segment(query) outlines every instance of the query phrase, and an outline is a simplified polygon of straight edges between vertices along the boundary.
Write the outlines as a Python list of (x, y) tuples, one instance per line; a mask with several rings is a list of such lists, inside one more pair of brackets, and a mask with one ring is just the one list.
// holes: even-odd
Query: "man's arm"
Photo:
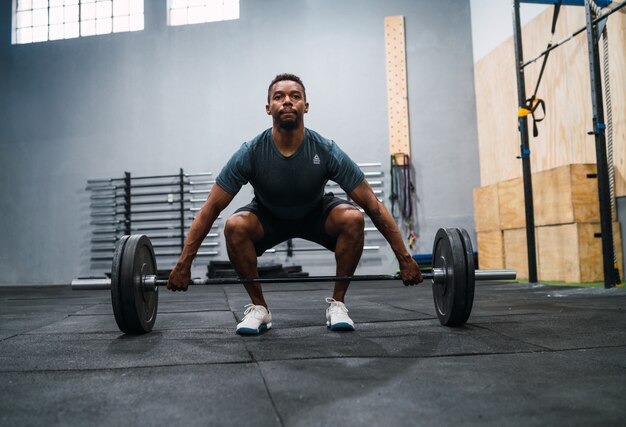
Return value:
[(168, 289), (186, 291), (191, 277), (191, 265), (199, 249), (201, 244), (219, 215), (230, 203), (234, 197), (222, 189), (218, 184), (214, 184), (206, 201), (191, 224), (182, 253), (176, 265), (170, 274), (167, 286)]
[(398, 227), (390, 213), (374, 194), (366, 179), (363, 179), (359, 185), (349, 193), (349, 197), (362, 207), (367, 215), (371, 218), (374, 224), (390, 245), (399, 263), (401, 275), (403, 281), (405, 285), (412, 285), (423, 281), (421, 272), (417, 263), (411, 256), (407, 250)]

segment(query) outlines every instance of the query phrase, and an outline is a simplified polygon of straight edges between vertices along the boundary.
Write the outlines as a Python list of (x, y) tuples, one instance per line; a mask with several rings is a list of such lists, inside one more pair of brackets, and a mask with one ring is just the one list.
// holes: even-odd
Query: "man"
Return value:
[[(242, 280), (258, 278), (257, 257), (278, 243), (297, 237), (316, 242), (335, 253), (337, 277), (353, 275), (360, 259), (364, 240), (364, 219), (360, 211), (349, 202), (323, 192), (328, 179), (337, 182), (353, 201), (363, 208), (390, 245), (399, 262), (401, 277), (405, 285), (413, 285), (423, 280), (419, 267), (407, 251), (397, 225), (382, 203), (378, 200), (358, 167), (335, 143), (304, 127), (303, 117), (308, 111), (305, 88), (300, 78), (291, 74), (280, 74), (269, 84), (266, 111), (272, 118), (272, 127), (241, 146), (218, 175), (207, 200), (192, 223), (180, 258), (170, 275), (167, 286), (170, 290), (186, 290), (191, 277), (191, 264), (200, 246), (220, 212), (227, 207), (243, 185), (250, 182), (256, 195), (251, 203), (237, 210), (225, 223), (224, 232), (229, 259)], [(252, 303), (247, 305), (242, 322), (237, 325), (237, 334), (256, 334), (271, 327), (272, 317), (259, 284), (249, 283), (244, 285)], [(330, 307), (326, 310), (327, 326), (332, 330), (354, 330), (354, 324), (343, 301), (350, 282), (335, 282), (332, 298), (325, 298)]]

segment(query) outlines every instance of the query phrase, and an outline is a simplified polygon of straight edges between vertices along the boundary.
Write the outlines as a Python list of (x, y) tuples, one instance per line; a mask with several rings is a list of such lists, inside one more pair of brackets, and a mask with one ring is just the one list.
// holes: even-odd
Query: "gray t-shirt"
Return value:
[(309, 129), (305, 129), (304, 142), (293, 155), (286, 157), (279, 152), (275, 145), (270, 128), (248, 142), (244, 143), (228, 162), (216, 179), (217, 184), (229, 194), (236, 195), (243, 185), (250, 182), (254, 190), (256, 200), (278, 217), (286, 219), (298, 219), (312, 211), (322, 198), (327, 181), (332, 180), (348, 193), (358, 186), (364, 178), (364, 174), (354, 162), (332, 141)]

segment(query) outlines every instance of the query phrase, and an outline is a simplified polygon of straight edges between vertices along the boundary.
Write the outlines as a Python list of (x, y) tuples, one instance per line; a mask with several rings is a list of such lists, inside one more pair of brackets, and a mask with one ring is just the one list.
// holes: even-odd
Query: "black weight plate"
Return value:
[(157, 271), (155, 255), (149, 239), (143, 235), (132, 235), (127, 240), (122, 254), (119, 279), (121, 291), (122, 312), (125, 322), (125, 329), (121, 330), (128, 334), (143, 334), (151, 331), (156, 319), (158, 300), (158, 287), (154, 287), (153, 290), (147, 291), (144, 287), (141, 279), (143, 275), (155, 275)]
[(233, 269), (232, 265), (230, 261), (218, 260), (213, 260), (209, 262), (207, 273), (207, 277), (210, 278), (215, 278), (216, 276), (215, 274), (216, 270), (231, 270)]
[(111, 273), (111, 298), (114, 315), (117, 324), (120, 330), (125, 331), (126, 329), (126, 322), (123, 315), (120, 275), (120, 267), (122, 263), (122, 257), (126, 242), (130, 236), (124, 235), (118, 241), (114, 252)]
[(237, 272), (233, 269), (214, 269), (211, 274), (211, 278), (236, 278), (238, 277)]
[(459, 323), (456, 325), (462, 325), (467, 321), (471, 313), (473, 303), (475, 287), (475, 271), (473, 247), (472, 244), (471, 239), (468, 233), (465, 229), (457, 229), (461, 239), (464, 248), (466, 271), (466, 281), (464, 311), (463, 315), (459, 317)]
[(269, 264), (259, 265), (257, 269), (260, 278), (270, 278), (283, 277), (287, 277), (287, 274), (283, 267), (281, 263), (267, 263)]
[(433, 268), (442, 268), (445, 272), (445, 279), (443, 283), (433, 283), (433, 297), (438, 318), (441, 324), (445, 326), (457, 326), (465, 311), (466, 270), (464, 248), (459, 234), (456, 229), (448, 228), (442, 228), (436, 233), (433, 249)]

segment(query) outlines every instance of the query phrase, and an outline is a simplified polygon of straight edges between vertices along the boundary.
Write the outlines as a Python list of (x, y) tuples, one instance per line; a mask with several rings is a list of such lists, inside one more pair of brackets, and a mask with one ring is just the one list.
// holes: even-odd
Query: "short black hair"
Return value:
[(268, 88), (268, 97), (267, 101), (269, 105), (269, 101), (271, 90), (274, 84), (281, 81), (292, 81), (298, 83), (303, 89), (303, 97), (306, 102), (306, 90), (301, 78), (296, 75), (288, 73), (283, 73), (276, 76), (271, 82)]

